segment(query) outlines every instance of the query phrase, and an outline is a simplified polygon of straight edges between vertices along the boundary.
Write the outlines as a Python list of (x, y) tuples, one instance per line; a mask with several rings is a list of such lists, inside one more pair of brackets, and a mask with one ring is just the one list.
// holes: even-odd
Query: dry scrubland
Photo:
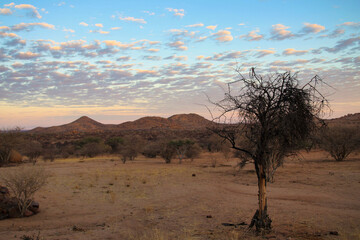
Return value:
[[(288, 159), (283, 168), (278, 169), (275, 178), (275, 182), (268, 185), (268, 194), (269, 214), (273, 221), (273, 232), (264, 236), (256, 236), (254, 230), (248, 230), (246, 225), (223, 227), (222, 223), (249, 223), (257, 207), (257, 179), (251, 163), (241, 170), (234, 169), (237, 159), (224, 160), (220, 155), (207, 153), (191, 162), (165, 164), (161, 158), (149, 159), (141, 157), (123, 164), (115, 156), (106, 156), (90, 159), (60, 159), (53, 162), (39, 162), (51, 175), (46, 186), (36, 194), (36, 199), (40, 204), (40, 213), (29, 218), (7, 219), (0, 222), (0, 239), (20, 239), (23, 235), (38, 236), (43, 239), (201, 239), (360, 239), (360, 156), (354, 155), (342, 162), (337, 162), (327, 157), (325, 153), (315, 151), (310, 153), (303, 153), (301, 159)], [(334, 231), (339, 232), (337, 236), (329, 233)], [(1, 172), (8, 168), (0, 168)]]

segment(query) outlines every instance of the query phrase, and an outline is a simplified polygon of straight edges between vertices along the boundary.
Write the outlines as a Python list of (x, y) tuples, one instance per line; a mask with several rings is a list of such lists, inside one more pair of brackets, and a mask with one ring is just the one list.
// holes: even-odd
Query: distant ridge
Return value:
[[(130, 121), (119, 124), (103, 124), (92, 119), (86, 116), (83, 116), (76, 120), (70, 123), (58, 126), (44, 128), (42, 127), (38, 127), (28, 131), (29, 133), (48, 134), (73, 133), (95, 133), (109, 131), (140, 130), (149, 130), (153, 129), (160, 130), (189, 130), (204, 129), (214, 123), (197, 114), (191, 113), (189, 114), (178, 114), (167, 118), (152, 116), (140, 118), (134, 121)], [(354, 114), (349, 114), (339, 118), (326, 120), (330, 125), (337, 124), (350, 124), (360, 126), (360, 113), (356, 113)]]
[(33, 129), (28, 131), (30, 133), (36, 133), (41, 134), (45, 133), (49, 134), (62, 133), (77, 133), (81, 132), (92, 133), (108, 131), (136, 130), (162, 129), (173, 130), (182, 130), (203, 129), (212, 124), (212, 122), (197, 114), (192, 113), (190, 114), (180, 114), (174, 115), (168, 118), (157, 117), (155, 116), (149, 117), (145, 117), (138, 119), (134, 121), (130, 121), (119, 124), (103, 124), (92, 119), (86, 116), (83, 116), (76, 120), (70, 123), (58, 126), (48, 127), (47, 128), (39, 127)]

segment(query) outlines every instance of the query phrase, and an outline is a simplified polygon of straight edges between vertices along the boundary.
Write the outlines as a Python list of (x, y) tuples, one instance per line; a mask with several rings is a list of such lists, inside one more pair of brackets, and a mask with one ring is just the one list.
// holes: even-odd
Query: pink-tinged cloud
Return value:
[(228, 42), (233, 40), (233, 38), (230, 31), (226, 30), (219, 30), (218, 32), (213, 34), (213, 35), (217, 37), (215, 39), (220, 42)]
[(196, 23), (198, 24), (194, 24), (185, 26), (186, 27), (202, 27), (205, 25), (202, 23)]
[(345, 22), (342, 24), (339, 25), (342, 26), (346, 26), (353, 27), (357, 28), (360, 27), (360, 22)]
[(161, 49), (156, 49), (150, 48), (152, 49), (147, 49), (148, 52), (157, 52)]
[(103, 28), (103, 24), (99, 23), (95, 24), (96, 27), (100, 27)]
[(12, 13), (12, 11), (10, 9), (6, 8), (0, 8), (0, 15), (11, 15)]
[(108, 31), (104, 31), (100, 29), (101, 30), (91, 30), (88, 32), (93, 33), (107, 34), (111, 33)]
[(31, 16), (34, 17), (39, 18), (37, 19), (41, 19), (42, 17), (37, 10), (38, 9), (34, 6), (30, 4), (18, 4), (20, 5), (15, 5), (15, 8), (20, 9), (30, 9), (32, 12)]
[(72, 29), (68, 29), (64, 28), (63, 31), (72, 33), (76, 32)]
[(0, 31), (9, 31), (10, 29), (10, 27), (6, 26), (0, 26)]
[(271, 36), (271, 38), (269, 39), (276, 40), (282, 40), (292, 38), (295, 36), (292, 32), (288, 30), (287, 29), (291, 28), (287, 26), (286, 26), (282, 24), (274, 24), (276, 25), (272, 25)]
[(295, 55), (297, 56), (306, 54), (309, 51), (305, 50), (296, 50), (292, 48), (287, 48), (289, 49), (285, 49), (282, 54), (285, 55)]
[(20, 37), (18, 35), (14, 33), (10, 33), (0, 32), (0, 37), (5, 37), (16, 38)]
[(321, 25), (317, 24), (304, 23), (305, 26), (303, 27), (302, 32), (307, 33), (318, 33), (325, 30), (325, 27)]
[(172, 42), (167, 45), (171, 47), (174, 49), (182, 51), (186, 51), (188, 49), (185, 45), (184, 42), (180, 41), (174, 41), (176, 42)]
[(13, 3), (5, 4), (3, 5), (6, 7), (12, 7), (16, 4), (12, 2)]
[(54, 25), (43, 22), (41, 23), (23, 23), (17, 24), (11, 27), (13, 31), (29, 30), (29, 28), (31, 28), (35, 26), (38, 26), (43, 28), (52, 29), (53, 29), (54, 31), (55, 27)]
[(210, 25), (206, 27), (207, 29), (214, 30), (217, 28), (217, 25)]
[(147, 22), (143, 19), (137, 19), (133, 17), (119, 17), (120, 20), (125, 21), (134, 22), (142, 24), (146, 24)]
[(120, 27), (112, 27), (111, 30), (120, 30), (122, 28)]
[(256, 52), (255, 57), (259, 58), (264, 57), (268, 55), (274, 54), (277, 52), (273, 50), (255, 50)]
[(36, 53), (34, 53), (29, 51), (27, 52), (20, 52), (17, 54), (15, 56), (16, 59), (27, 60), (36, 58), (40, 56), (40, 54)]
[(104, 40), (103, 42), (107, 45), (105, 46), (112, 47), (118, 47), (122, 49), (128, 49), (134, 46), (134, 43), (129, 43), (131, 44), (124, 43), (114, 40)]
[(80, 22), (79, 25), (87, 27), (88, 25), (88, 24), (84, 22)]
[(184, 9), (178, 9), (168, 8), (166, 9), (170, 12), (171, 12), (175, 13), (172, 15), (177, 16), (181, 18), (184, 17), (185, 13), (184, 14)]
[(246, 35), (243, 35), (238, 38), (243, 38), (248, 41), (258, 41), (263, 39), (264, 37), (263, 35), (257, 34), (259, 31), (260, 30), (254, 30), (250, 32)]

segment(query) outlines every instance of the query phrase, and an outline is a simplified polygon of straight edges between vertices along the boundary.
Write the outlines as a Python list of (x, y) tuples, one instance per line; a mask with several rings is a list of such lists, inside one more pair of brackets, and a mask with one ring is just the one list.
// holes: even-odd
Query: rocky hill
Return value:
[(213, 123), (203, 117), (196, 114), (178, 114), (168, 118), (156, 117), (144, 117), (134, 121), (131, 121), (119, 124), (103, 124), (92, 119), (86, 116), (84, 116), (70, 123), (58, 126), (48, 127), (46, 128), (38, 127), (29, 131), (29, 133), (44, 134), (75, 133), (94, 133), (110, 131), (135, 130), (163, 129), (172, 130), (181, 130), (204, 129)]

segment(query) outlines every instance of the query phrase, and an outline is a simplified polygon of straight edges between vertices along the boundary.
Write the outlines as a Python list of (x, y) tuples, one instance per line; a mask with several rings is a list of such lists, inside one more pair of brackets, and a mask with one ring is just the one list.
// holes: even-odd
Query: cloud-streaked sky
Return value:
[(324, 90), (330, 100), (333, 111), (332, 117), (338, 117), (348, 113), (360, 112), (360, 0), (327, 0), (309, 1), (281, 0), (277, 1), (263, 0), (255, 1), (235, 0), (231, 1), (185, 0), (87, 1), (39, 1), (1, 2), (0, 9), (0, 126), (4, 128), (18, 126), (29, 128), (62, 124), (73, 120), (85, 114), (103, 123), (119, 123), (145, 116), (170, 116), (174, 114), (195, 112), (209, 118), (208, 110), (202, 105), (207, 103), (206, 94), (215, 100), (222, 97), (224, 84), (237, 78), (234, 68), (240, 68), (245, 75), (253, 65), (263, 74), (287, 71), (299, 72), (299, 79), (309, 80), (315, 73), (334, 88)]

